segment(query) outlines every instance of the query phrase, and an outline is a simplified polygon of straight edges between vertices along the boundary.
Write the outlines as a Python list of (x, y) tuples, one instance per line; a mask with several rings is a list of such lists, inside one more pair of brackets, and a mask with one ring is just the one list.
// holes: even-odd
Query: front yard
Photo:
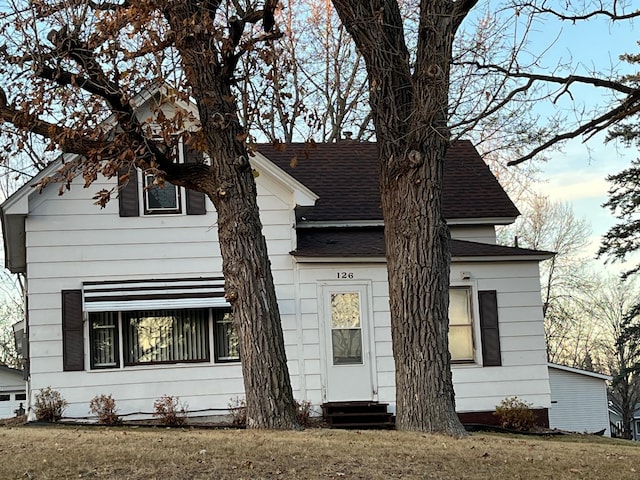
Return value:
[(308, 479), (538, 479), (636, 479), (640, 470), (640, 446), (630, 442), (579, 436), (545, 438), (487, 434), (473, 434), (460, 441), (441, 436), (389, 431), (344, 431), (312, 428), (302, 432), (144, 428), (119, 427), (29, 426), (0, 427), (0, 479), (32, 479), (33, 480), (95, 478), (118, 479)]

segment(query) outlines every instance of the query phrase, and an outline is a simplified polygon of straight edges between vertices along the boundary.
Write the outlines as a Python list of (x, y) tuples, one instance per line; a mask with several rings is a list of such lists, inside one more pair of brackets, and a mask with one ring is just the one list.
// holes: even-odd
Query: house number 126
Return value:
[(337, 274), (337, 278), (340, 279), (353, 279), (354, 277), (354, 273), (352, 272), (338, 272)]

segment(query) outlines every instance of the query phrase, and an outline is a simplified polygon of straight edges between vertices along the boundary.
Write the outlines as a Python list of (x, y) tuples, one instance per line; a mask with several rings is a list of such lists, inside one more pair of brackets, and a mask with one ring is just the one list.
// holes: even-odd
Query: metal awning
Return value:
[(204, 278), (194, 278), (131, 280), (92, 282), (83, 282), (83, 311), (88, 312), (96, 312), (195, 308), (218, 307), (230, 307), (224, 296), (224, 277), (206, 277)]

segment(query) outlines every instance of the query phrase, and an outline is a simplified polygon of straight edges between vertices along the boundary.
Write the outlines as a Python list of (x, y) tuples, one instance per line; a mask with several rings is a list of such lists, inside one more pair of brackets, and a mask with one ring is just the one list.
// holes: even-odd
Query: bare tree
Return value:
[(601, 322), (602, 332), (600, 348), (594, 351), (594, 355), (601, 354), (600, 361), (614, 378), (610, 391), (610, 398), (621, 413), (625, 435), (630, 439), (631, 425), (636, 405), (640, 400), (640, 330), (639, 315), (640, 296), (633, 281), (608, 278), (594, 296), (592, 304), (594, 318)]
[[(524, 37), (516, 36), (515, 49), (501, 60), (493, 56), (454, 59), (459, 67), (466, 67), (476, 76), (486, 75), (500, 79), (479, 95), (461, 98), (469, 106), (467, 114), (455, 122), (450, 109), (455, 102), (455, 92), (450, 96), (452, 62), (454, 58), (454, 39), (466, 18), (479, 0), (440, 0), (413, 2), (417, 15), (417, 29), (406, 29), (398, 1), (332, 0), (343, 23), (353, 38), (366, 63), (371, 107), (381, 168), (380, 183), (389, 275), (392, 331), (396, 374), (398, 425), (402, 429), (438, 431), (461, 436), (462, 431), (456, 419), (447, 345), (447, 293), (449, 269), (448, 231), (441, 212), (442, 164), (454, 127), (461, 132), (470, 131), (483, 119), (499, 118), (496, 114), (513, 111), (511, 106), (570, 94), (572, 87), (579, 84), (603, 88), (620, 95), (603, 113), (585, 114), (572, 124), (551, 120), (546, 136), (536, 134), (530, 137), (531, 151), (510, 162), (514, 164), (523, 162), (569, 138), (596, 133), (640, 109), (640, 91), (617, 80), (574, 75), (551, 75), (537, 71), (539, 64), (535, 58), (525, 61), (518, 46), (525, 43)], [(615, 21), (640, 16), (639, 10), (618, 13), (619, 2), (613, 2), (611, 12), (573, 13), (564, 14), (544, 8), (545, 2), (521, 2), (503, 14), (514, 17), (514, 25), (526, 27), (543, 15), (578, 21), (596, 15), (608, 14)]]
[[(157, 183), (165, 181), (207, 194), (216, 208), (226, 296), (232, 306), (239, 337), (249, 427), (288, 428), (296, 427), (295, 408), (286, 361), (283, 336), (266, 246), (256, 204), (256, 188), (244, 140), (248, 134), (238, 119), (235, 91), (237, 65), (244, 54), (282, 36), (275, 24), (276, 1), (172, 1), (14, 0), (1, 18), (0, 76), (4, 89), (0, 104), (0, 119), (18, 130), (18, 140), (4, 138), (5, 145), (20, 146), (35, 134), (48, 140), (50, 149), (82, 155), (78, 161), (67, 162), (54, 176), (41, 183), (42, 188), (53, 181), (61, 181), (61, 191), (69, 187), (74, 178), (81, 176), (87, 186), (100, 175), (112, 178), (137, 167), (155, 173)], [(137, 117), (133, 98), (150, 82), (175, 84), (168, 96), (177, 101), (195, 101), (199, 116), (199, 130), (190, 135), (184, 130), (197, 119), (180, 110), (173, 116), (164, 115), (161, 105), (157, 112), (155, 131)], [(211, 164), (173, 164), (170, 151), (178, 133), (182, 133), (187, 143), (211, 157)], [(95, 199), (102, 206), (115, 193), (115, 189), (97, 192)], [(125, 183), (129, 176), (127, 172), (119, 177)], [(111, 129), (103, 126), (107, 118)]]

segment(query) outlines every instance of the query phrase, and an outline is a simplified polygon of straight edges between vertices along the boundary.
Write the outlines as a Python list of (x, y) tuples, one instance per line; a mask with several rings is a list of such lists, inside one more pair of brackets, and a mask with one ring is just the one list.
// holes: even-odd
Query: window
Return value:
[(348, 292), (344, 293), (331, 293), (331, 328), (333, 365), (356, 364), (363, 364), (362, 351), (362, 336), (361, 325), (360, 296), (358, 292)]
[(25, 401), (26, 399), (26, 394), (24, 393), (20, 394), (16, 394), (15, 396), (15, 400), (18, 401)]
[(199, 309), (183, 309), (89, 313), (91, 356), (91, 368), (95, 369), (154, 364), (166, 364), (188, 362), (210, 362), (211, 342), (210, 333), (212, 323), (214, 327), (215, 362), (239, 362), (238, 338), (229, 308), (201, 308)]
[(449, 305), (449, 348), (452, 361), (465, 362), (474, 361), (473, 330), (471, 292), (470, 288), (450, 288), (449, 293), (450, 304)]
[(10, 395), (8, 394), (0, 394), (0, 402), (9, 401), (10, 401)]
[(144, 208), (145, 214), (156, 214), (181, 213), (180, 189), (166, 180), (162, 185), (154, 184), (154, 176), (151, 174), (145, 174), (144, 203)]
[[(162, 186), (154, 183), (154, 177), (150, 171), (142, 172), (135, 168), (119, 172), (118, 178), (119, 184), (118, 202), (119, 206), (119, 216), (124, 217), (137, 217), (141, 215), (179, 214), (186, 213), (186, 215), (206, 215), (206, 202), (204, 193), (177, 187), (166, 180)], [(179, 163), (208, 163), (202, 153), (193, 149), (183, 141), (179, 139), (174, 147), (173, 154), (175, 161)]]
[(93, 313), (89, 315), (90, 329), (90, 335), (92, 347), (92, 353), (91, 364), (92, 368), (102, 368), (117, 367), (119, 358), (118, 349), (118, 314), (114, 312), (106, 312), (104, 313)]
[(230, 310), (220, 309), (214, 309), (215, 333), (215, 362), (226, 362), (239, 361), (239, 345), (237, 332), (233, 322), (233, 318)]

